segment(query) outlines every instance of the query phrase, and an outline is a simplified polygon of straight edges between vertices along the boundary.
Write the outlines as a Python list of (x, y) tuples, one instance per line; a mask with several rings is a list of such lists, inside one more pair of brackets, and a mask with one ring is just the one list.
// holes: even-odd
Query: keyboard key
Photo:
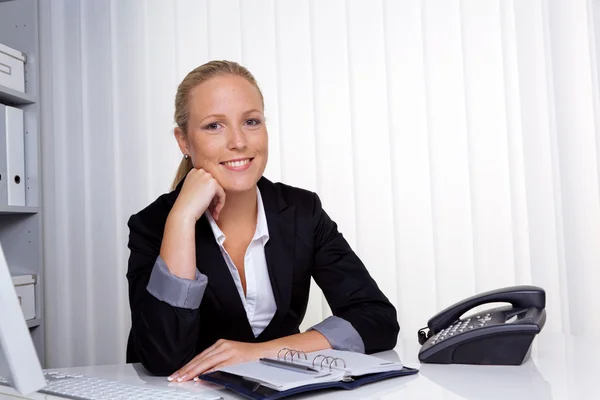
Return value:
[(163, 388), (131, 385), (120, 382), (78, 375), (71, 375), (54, 372), (49, 372), (44, 374), (48, 385), (39, 392), (43, 393), (62, 396), (73, 399), (80, 400), (109, 400), (120, 399), (129, 400), (133, 399), (146, 400), (181, 400), (185, 399), (212, 400), (221, 399), (221, 396), (207, 395), (200, 393), (181, 391), (171, 388)]

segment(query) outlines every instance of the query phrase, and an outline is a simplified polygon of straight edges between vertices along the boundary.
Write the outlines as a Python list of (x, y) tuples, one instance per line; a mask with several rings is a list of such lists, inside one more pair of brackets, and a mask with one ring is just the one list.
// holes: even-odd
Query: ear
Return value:
[(176, 127), (174, 130), (174, 135), (178, 143), (179, 147), (181, 151), (184, 155), (186, 154), (191, 156), (189, 149), (189, 145), (187, 137), (180, 128), (181, 127)]

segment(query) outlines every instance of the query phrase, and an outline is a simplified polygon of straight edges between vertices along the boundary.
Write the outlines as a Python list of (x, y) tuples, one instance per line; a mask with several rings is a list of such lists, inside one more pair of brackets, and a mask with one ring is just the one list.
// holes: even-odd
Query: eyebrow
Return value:
[(202, 118), (201, 122), (203, 122), (207, 119), (212, 118), (223, 118), (226, 116), (223, 114), (212, 114), (207, 116), (206, 116), (203, 118)]
[[(217, 118), (221, 119), (227, 117), (223, 114), (212, 114), (205, 117), (200, 121), (203, 122), (207, 119), (212, 118)], [(260, 113), (261, 111), (257, 109), (252, 109), (247, 111), (246, 111), (241, 115), (245, 116), (255, 112), (259, 112)]]

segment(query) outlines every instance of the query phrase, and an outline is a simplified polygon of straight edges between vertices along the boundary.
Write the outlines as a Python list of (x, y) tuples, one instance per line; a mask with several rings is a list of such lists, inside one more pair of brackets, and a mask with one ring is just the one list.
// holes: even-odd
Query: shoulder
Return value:
[(272, 182), (263, 177), (258, 183), (258, 185), (264, 204), (270, 208), (276, 208), (280, 209), (288, 207), (293, 207), (302, 213), (314, 213), (316, 209), (320, 209), (321, 205), (318, 195), (314, 192), (303, 188), (293, 186), (279, 182)]
[(315, 192), (302, 188), (289, 185), (280, 182), (274, 183), (278, 188), (282, 196), (287, 204), (297, 206), (304, 206), (308, 204), (312, 204), (317, 196)]

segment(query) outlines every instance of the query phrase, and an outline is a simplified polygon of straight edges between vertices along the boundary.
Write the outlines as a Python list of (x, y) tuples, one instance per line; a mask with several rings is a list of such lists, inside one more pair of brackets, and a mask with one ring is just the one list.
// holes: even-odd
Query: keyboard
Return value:
[[(200, 393), (179, 390), (174, 388), (163, 388), (146, 385), (137, 386), (116, 381), (78, 375), (63, 374), (58, 372), (46, 372), (44, 375), (47, 382), (47, 386), (37, 392), (68, 399), (83, 400), (106, 400), (110, 399), (145, 400), (190, 400), (194, 399), (199, 400), (217, 400), (223, 398), (218, 396), (207, 396)], [(0, 376), (0, 385), (4, 385), (8, 386), (9, 382)]]

